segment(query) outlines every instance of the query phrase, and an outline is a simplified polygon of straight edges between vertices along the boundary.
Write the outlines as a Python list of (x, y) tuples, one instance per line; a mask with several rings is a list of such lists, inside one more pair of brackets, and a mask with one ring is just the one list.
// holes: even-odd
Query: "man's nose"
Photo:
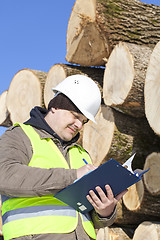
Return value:
[(80, 129), (83, 127), (83, 122), (81, 120), (77, 118), (76, 121), (76, 126), (79, 130)]

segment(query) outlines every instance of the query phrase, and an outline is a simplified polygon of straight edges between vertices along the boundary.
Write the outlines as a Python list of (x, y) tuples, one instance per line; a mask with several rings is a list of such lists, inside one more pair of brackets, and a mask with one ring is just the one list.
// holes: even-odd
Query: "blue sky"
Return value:
[[(57, 0), (59, 1), (49, 0), (3, 0), (0, 4), (0, 70), (0, 94), (7, 90), (14, 75), (21, 69), (26, 68), (44, 71), (48, 72), (51, 67), (52, 66), (57, 63), (66, 63), (65, 57), (66, 55), (66, 37), (67, 27), (72, 8), (76, 0)], [(160, 0), (142, 0), (142, 2), (151, 4), (160, 5)], [(0, 136), (6, 129), (0, 126)]]

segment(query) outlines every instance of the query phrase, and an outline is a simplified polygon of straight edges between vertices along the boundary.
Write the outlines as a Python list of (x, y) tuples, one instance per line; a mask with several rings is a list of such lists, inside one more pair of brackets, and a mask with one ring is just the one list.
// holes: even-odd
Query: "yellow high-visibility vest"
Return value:
[[(90, 218), (89, 214), (83, 214), (79, 213), (68, 205), (53, 197), (53, 195), (48, 195), (41, 197), (23, 197), (13, 198), (5, 196), (2, 196), (2, 210), (3, 232), (4, 239), (7, 240), (18, 237), (22, 236), (38, 234), (61, 233), (68, 233), (73, 231), (76, 229), (78, 222), (78, 214), (80, 214), (82, 221), (83, 226), (88, 235), (96, 240), (96, 236), (93, 224)], [(68, 163), (66, 161), (64, 157), (54, 142), (49, 138), (45, 139), (41, 139), (34, 129), (29, 125), (19, 124), (30, 140), (33, 148), (33, 154), (29, 166), (49, 169), (50, 168), (64, 168), (69, 169)], [(89, 156), (83, 148), (76, 146), (72, 146), (69, 150), (71, 168), (78, 169), (84, 165), (83, 158), (87, 160), (88, 164), (92, 162)]]

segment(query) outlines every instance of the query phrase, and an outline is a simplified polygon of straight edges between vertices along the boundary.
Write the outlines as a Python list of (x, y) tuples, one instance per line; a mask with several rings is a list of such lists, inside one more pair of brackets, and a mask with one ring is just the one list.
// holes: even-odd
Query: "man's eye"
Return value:
[(82, 123), (82, 124), (86, 124), (89, 120), (89, 119), (82, 120), (81, 117), (76, 115), (75, 113), (71, 112), (75, 119), (79, 119)]
[(72, 112), (71, 112), (74, 117), (77, 118), (77, 116)]

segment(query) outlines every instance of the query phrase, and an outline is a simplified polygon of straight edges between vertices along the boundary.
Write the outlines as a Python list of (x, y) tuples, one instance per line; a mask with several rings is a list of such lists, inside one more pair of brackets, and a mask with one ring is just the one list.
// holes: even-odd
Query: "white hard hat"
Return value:
[(100, 90), (96, 83), (90, 78), (86, 76), (77, 74), (78, 75), (72, 75), (66, 78), (61, 82), (54, 88), (52, 88), (53, 91), (62, 93), (67, 96), (86, 117), (96, 123), (95, 118), (95, 117), (99, 109), (101, 102), (101, 95)]

